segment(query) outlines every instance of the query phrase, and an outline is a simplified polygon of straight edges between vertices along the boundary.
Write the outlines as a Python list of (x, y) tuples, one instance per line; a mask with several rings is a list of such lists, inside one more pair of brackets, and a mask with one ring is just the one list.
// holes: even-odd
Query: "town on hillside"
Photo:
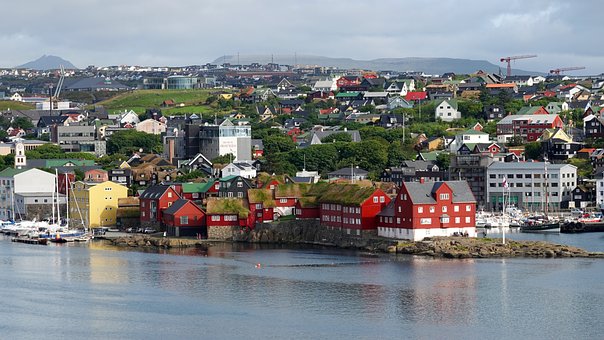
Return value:
[(418, 241), (426, 237), (460, 235), (475, 236), (478, 212), (505, 212), (509, 207), (528, 212), (601, 211), (604, 207), (604, 76), (571, 77), (558, 70), (549, 75), (501, 75), (476, 70), (473, 74), (428, 75), (421, 72), (399, 72), (269, 64), (232, 65), (226, 64), (182, 67), (115, 66), (65, 70), (0, 69), (0, 221), (41, 220), (53, 216), (56, 201), (60, 216), (69, 216), (71, 223), (89, 228), (113, 227), (126, 231), (163, 231), (164, 235), (228, 239), (237, 231), (255, 229), (259, 223), (292, 220), (312, 220), (352, 237), (377, 236)]

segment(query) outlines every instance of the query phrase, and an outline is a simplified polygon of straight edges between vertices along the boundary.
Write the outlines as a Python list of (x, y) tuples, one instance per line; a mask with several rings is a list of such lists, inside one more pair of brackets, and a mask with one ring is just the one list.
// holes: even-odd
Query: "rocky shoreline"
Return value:
[[(546, 258), (567, 258), (571, 257), (592, 258), (604, 258), (604, 253), (598, 252), (591, 252), (575, 247), (544, 242), (508, 240), (505, 245), (501, 243), (501, 239), (456, 237), (435, 237), (416, 242), (387, 239), (375, 236), (356, 237), (344, 234), (338, 230), (331, 230), (323, 227), (312, 221), (292, 221), (285, 223), (263, 225), (254, 230), (240, 231), (233, 232), (233, 238), (226, 242), (234, 242), (264, 244), (300, 244), (325, 246), (381, 253), (401, 254), (447, 258), (506, 258), (523, 257)], [(224, 240), (203, 240), (137, 235), (112, 239), (108, 240), (115, 246), (138, 248), (179, 248), (200, 246), (204, 247), (211, 246), (211, 242), (224, 242)]]

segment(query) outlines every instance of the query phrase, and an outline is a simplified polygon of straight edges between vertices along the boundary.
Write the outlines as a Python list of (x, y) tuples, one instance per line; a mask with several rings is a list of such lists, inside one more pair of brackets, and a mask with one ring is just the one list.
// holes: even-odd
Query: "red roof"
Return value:
[(504, 84), (486, 84), (486, 88), (512, 88), (516, 87), (516, 84), (514, 83), (506, 83)]
[(414, 91), (416, 92), (411, 91), (406, 93), (405, 99), (408, 101), (423, 100), (425, 100), (427, 97), (427, 92), (423, 91)]
[(578, 149), (577, 153), (590, 153), (588, 154), (594, 153), (592, 152), (596, 150), (595, 148), (583, 148), (579, 150)]

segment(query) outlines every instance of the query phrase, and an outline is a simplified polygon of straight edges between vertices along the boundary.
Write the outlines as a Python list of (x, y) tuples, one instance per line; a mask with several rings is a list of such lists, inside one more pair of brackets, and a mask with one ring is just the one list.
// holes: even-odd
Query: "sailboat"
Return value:
[[(50, 227), (45, 235), (45, 237), (49, 238), (50, 242), (57, 243), (76, 242), (84, 242), (89, 240), (90, 238), (87, 234), (86, 229), (70, 229), (69, 222), (69, 208), (68, 197), (66, 200), (66, 214), (65, 225), (61, 227), (60, 221), (54, 230), (50, 229)], [(69, 196), (69, 177), (66, 175), (65, 185), (66, 195)], [(57, 201), (56, 207), (57, 211), (57, 220), (61, 221), (60, 214), (60, 206), (58, 200)], [(59, 194), (58, 187), (58, 172), (55, 170), (57, 180), (56, 182), (57, 194), (57, 198)], [(53, 201), (53, 218), (54, 216), (54, 199)]]
[(548, 215), (549, 197), (548, 189), (549, 185), (548, 181), (547, 162), (547, 157), (544, 160), (544, 177), (545, 199), (544, 211), (542, 215), (536, 214), (525, 219), (524, 223), (520, 227), (522, 232), (542, 232), (547, 231), (560, 232), (560, 221), (551, 217)]

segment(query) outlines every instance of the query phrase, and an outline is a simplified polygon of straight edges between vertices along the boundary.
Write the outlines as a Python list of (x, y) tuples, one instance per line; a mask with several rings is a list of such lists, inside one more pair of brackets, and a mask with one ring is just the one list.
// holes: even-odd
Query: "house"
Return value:
[(489, 121), (498, 120), (502, 119), (506, 115), (504, 106), (500, 105), (490, 104), (491, 105), (486, 105), (483, 109), (483, 116), (485, 120)]
[(162, 221), (169, 236), (181, 237), (186, 236), (196, 236), (204, 238), (207, 238), (206, 219), (206, 214), (199, 206), (190, 200), (182, 199), (178, 199), (173, 204), (163, 211)]
[(360, 85), (361, 81), (358, 77), (354, 76), (342, 76), (336, 80), (336, 84), (337, 88), (349, 87), (353, 87), (359, 85)]
[(128, 188), (124, 186), (110, 181), (106, 181), (101, 183), (89, 183), (78, 181), (73, 184), (72, 192), (69, 198), (70, 219), (75, 226), (81, 224), (90, 228), (108, 226), (113, 226), (117, 224), (117, 212), (119, 199), (128, 197)]
[(549, 102), (545, 107), (546, 111), (551, 114), (558, 114), (561, 112), (570, 110), (569, 109), (569, 104), (565, 102)]
[(350, 235), (361, 236), (366, 234), (375, 235), (377, 224), (377, 216), (382, 210), (391, 200), (381, 189), (371, 186), (363, 187), (353, 184), (329, 184), (325, 191), (317, 198), (320, 205), (320, 218), (321, 224), (326, 226), (331, 229), (339, 230), (343, 233)]
[(369, 172), (363, 169), (356, 167), (345, 167), (347, 168), (342, 168), (338, 170), (328, 173), (328, 177), (329, 181), (333, 181), (342, 179), (346, 180), (355, 181), (363, 180), (367, 178)]
[(110, 169), (108, 172), (108, 177), (110, 181), (129, 187), (131, 186), (133, 180), (132, 171), (130, 168), (119, 168), (115, 169)]
[(253, 223), (266, 223), (271, 222), (277, 218), (274, 210), (275, 206), (275, 201), (273, 198), (273, 190), (267, 189), (248, 189), (248, 195), (249, 209), (253, 219)]
[(309, 184), (299, 183), (288, 183), (276, 186), (274, 190), (275, 206), (275, 211), (279, 216), (283, 216), (292, 215), (297, 202), (303, 195), (305, 195), (309, 188)]
[(595, 188), (593, 185), (587, 186), (589, 185), (579, 184), (573, 190), (571, 204), (570, 208), (586, 208), (593, 205), (596, 197)]
[(140, 203), (140, 221), (142, 226), (158, 226), (163, 220), (163, 211), (172, 205), (176, 201), (181, 198), (181, 197), (172, 185), (154, 185), (147, 188), (139, 197)]
[(399, 127), (404, 125), (403, 120), (403, 116), (400, 114), (382, 114), (381, 116), (380, 114), (380, 119), (377, 125), (386, 128), (394, 128)]
[(320, 219), (320, 211), (316, 196), (304, 196), (299, 199), (296, 203), (294, 210), (294, 214), (297, 219)]
[(454, 140), (449, 145), (449, 151), (452, 153), (457, 153), (460, 147), (464, 144), (490, 143), (489, 134), (484, 132), (473, 129), (469, 129), (457, 134), (456, 133)]
[(333, 134), (340, 133), (346, 133), (350, 135), (352, 142), (360, 142), (361, 138), (360, 134), (358, 130), (349, 130), (346, 128), (342, 129), (344, 130), (312, 131), (309, 138), (310, 142), (310, 145), (321, 144), (323, 140)]
[(120, 114), (118, 118), (120, 126), (124, 126), (128, 124), (133, 126), (137, 125), (140, 121), (140, 120), (137, 114), (132, 110), (128, 111), (126, 111)]
[(513, 76), (508, 76), (504, 79), (504, 83), (516, 84), (518, 86), (531, 86), (535, 85), (533, 77), (529, 75), (515, 75)]
[(424, 100), (425, 101), (428, 97), (428, 93), (425, 91), (410, 91), (403, 97), (409, 102), (420, 102)]
[(219, 186), (218, 197), (225, 198), (246, 198), (249, 189), (253, 188), (251, 181), (241, 176), (232, 175), (225, 177), (219, 179)]
[(584, 126), (584, 133), (586, 138), (598, 139), (599, 138), (604, 138), (604, 118), (591, 114), (583, 118)]
[(118, 199), (116, 215), (116, 225), (119, 229), (124, 230), (131, 227), (136, 229), (140, 224), (140, 202), (138, 197), (123, 197)]
[(93, 182), (100, 183), (105, 182), (109, 180), (108, 172), (102, 169), (93, 169), (86, 171), (84, 174), (84, 181), (87, 182)]
[(253, 224), (248, 222), (250, 215), (250, 211), (246, 203), (243, 199), (231, 198), (210, 198), (207, 203), (206, 214), (206, 219), (208, 239), (228, 240), (233, 238), (233, 232), (239, 232), (242, 227), (246, 227), (253, 228)]
[(328, 93), (331, 91), (336, 91), (337, 89), (337, 84), (335, 80), (320, 80), (316, 81), (312, 88), (313, 91), (319, 91), (323, 92)]
[(217, 185), (219, 181), (211, 181), (204, 183), (182, 183), (182, 198), (188, 200), (200, 202), (207, 198), (213, 196), (218, 196), (218, 192), (219, 186)]
[(550, 114), (546, 109), (545, 107), (541, 106), (525, 106), (520, 108), (516, 114), (517, 115), (539, 115), (543, 114), (545, 115)]
[(405, 182), (414, 181), (441, 181), (447, 179), (447, 171), (441, 171), (435, 161), (412, 160), (410, 161), (403, 161), (399, 167), (385, 168), (380, 177), (380, 181), (385, 182), (390, 182), (395, 183), (398, 188)]
[(445, 99), (436, 104), (435, 111), (435, 119), (440, 119), (443, 121), (448, 122), (462, 118), (461, 117), (461, 113), (458, 109), (458, 104), (457, 100), (451, 99)]
[(257, 173), (257, 169), (252, 164), (248, 162), (239, 161), (235, 162), (229, 164), (222, 169), (222, 176), (223, 178), (231, 176), (240, 176), (244, 178), (251, 179), (255, 178)]
[(405, 97), (393, 96), (395, 97), (390, 97), (388, 98), (387, 109), (389, 110), (393, 110), (397, 108), (412, 108), (413, 106), (410, 102), (405, 99), (403, 98)]
[(50, 135), (52, 128), (57, 125), (64, 125), (68, 117), (63, 115), (59, 116), (41, 116), (36, 127), (37, 133), (37, 137), (39, 138), (43, 135)]
[(392, 204), (378, 215), (378, 235), (383, 237), (421, 241), (426, 237), (443, 236), (451, 236), (455, 233), (467, 234), (471, 237), (476, 237), (475, 217), (476, 209), (476, 201), (466, 181), (462, 181), (422, 182), (404, 182)]
[(144, 132), (149, 134), (158, 135), (165, 133), (166, 129), (166, 124), (157, 120), (149, 118), (137, 124), (136, 125), (135, 129), (140, 132)]
[(508, 115), (498, 122), (496, 126), (499, 143), (501, 137), (505, 137), (502, 139), (508, 139), (514, 136), (520, 136), (524, 141), (531, 142), (536, 141), (543, 133), (545, 129), (563, 128), (564, 124), (561, 119), (557, 114), (530, 114), (526, 115)]
[(549, 160), (554, 161), (564, 161), (574, 157), (577, 151), (583, 148), (583, 144), (573, 141), (572, 137), (567, 134), (562, 128), (555, 129), (545, 129), (542, 135), (536, 141), (541, 143), (541, 148)]

